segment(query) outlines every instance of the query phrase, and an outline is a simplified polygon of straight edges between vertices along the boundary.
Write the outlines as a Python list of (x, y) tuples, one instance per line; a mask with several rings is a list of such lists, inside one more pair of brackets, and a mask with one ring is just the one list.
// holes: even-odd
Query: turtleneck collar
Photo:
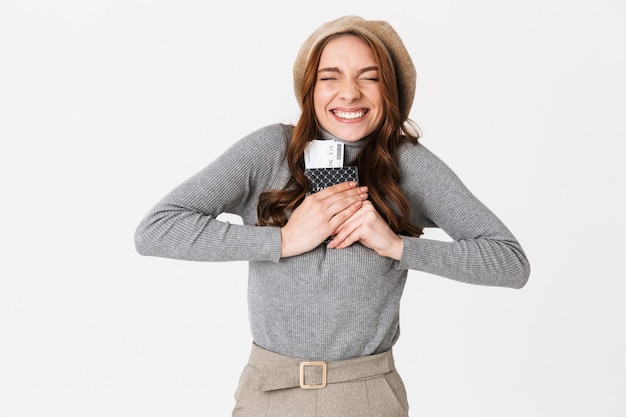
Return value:
[(369, 140), (372, 136), (365, 137), (356, 141), (347, 141), (339, 138), (324, 129), (320, 129), (320, 138), (317, 139), (326, 140), (333, 140), (344, 144), (344, 158), (346, 162), (352, 161), (356, 160), (356, 158), (361, 150)]

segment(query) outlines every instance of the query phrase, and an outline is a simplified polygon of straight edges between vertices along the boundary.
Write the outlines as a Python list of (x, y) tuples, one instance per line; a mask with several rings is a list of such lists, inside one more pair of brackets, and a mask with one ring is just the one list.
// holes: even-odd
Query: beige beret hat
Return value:
[(366, 20), (357, 16), (346, 16), (324, 23), (313, 33), (308, 37), (298, 52), (293, 68), (295, 96), (301, 106), (301, 88), (304, 71), (312, 49), (321, 41), (332, 34), (350, 31), (361, 33), (378, 40), (386, 48), (395, 68), (398, 86), (400, 110), (404, 120), (408, 117), (414, 98), (416, 82), (416, 71), (410, 56), (397, 32), (387, 22), (378, 20)]

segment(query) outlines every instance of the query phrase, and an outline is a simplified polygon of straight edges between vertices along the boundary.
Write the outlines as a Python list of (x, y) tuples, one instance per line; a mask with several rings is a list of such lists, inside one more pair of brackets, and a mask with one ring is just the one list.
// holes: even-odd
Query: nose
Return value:
[(340, 97), (347, 102), (351, 102), (358, 99), (360, 96), (360, 92), (357, 81), (350, 78), (345, 78), (341, 84), (340, 89)]

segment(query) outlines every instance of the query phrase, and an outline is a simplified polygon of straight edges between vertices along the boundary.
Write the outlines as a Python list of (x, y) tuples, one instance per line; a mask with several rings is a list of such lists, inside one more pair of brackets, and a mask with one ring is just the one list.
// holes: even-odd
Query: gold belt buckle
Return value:
[[(326, 386), (327, 382), (327, 366), (325, 362), (321, 361), (314, 361), (310, 362), (300, 362), (300, 374), (299, 381), (301, 389), (322, 389)], [(305, 368), (313, 366), (317, 366), (321, 367), (322, 373), (322, 380), (320, 384), (305, 384)]]

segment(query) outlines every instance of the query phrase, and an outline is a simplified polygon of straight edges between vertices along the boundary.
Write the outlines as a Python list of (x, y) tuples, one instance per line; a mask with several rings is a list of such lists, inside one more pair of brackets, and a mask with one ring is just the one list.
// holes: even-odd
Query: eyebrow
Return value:
[[(343, 72), (337, 67), (326, 67), (318, 70), (318, 73), (325, 72), (334, 72), (342, 74), (341, 73)], [(378, 67), (376, 66), (371, 66), (363, 68), (357, 72), (360, 74), (370, 71), (378, 71)]]

